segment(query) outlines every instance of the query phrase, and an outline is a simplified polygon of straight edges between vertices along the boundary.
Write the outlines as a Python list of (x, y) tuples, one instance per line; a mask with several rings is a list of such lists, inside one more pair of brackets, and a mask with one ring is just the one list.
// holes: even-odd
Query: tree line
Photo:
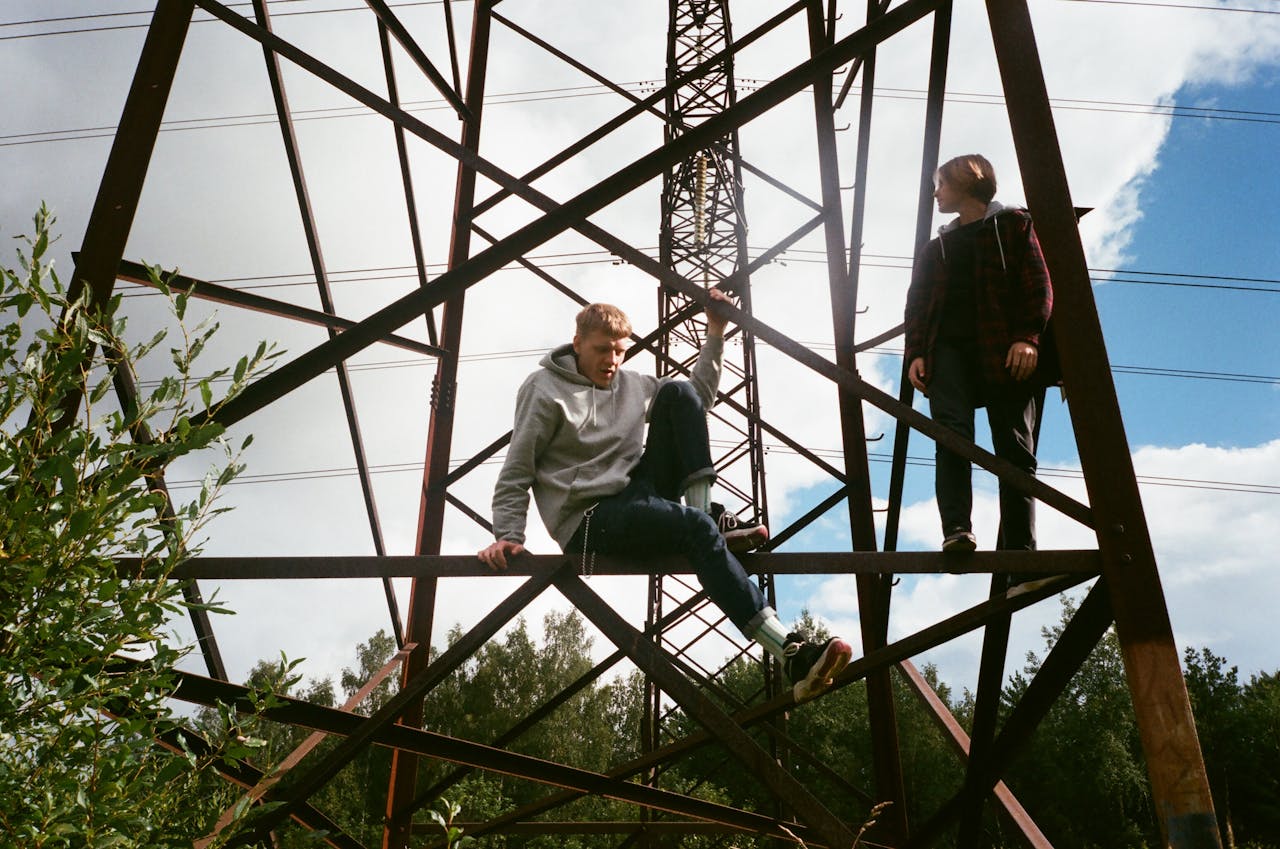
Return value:
[[(1031, 745), (1006, 774), (1006, 782), (1056, 848), (1157, 846), (1160, 840), (1117, 638), (1109, 631), (1040, 726)], [(1228, 845), (1258, 849), (1280, 846), (1280, 686), (1276, 673), (1253, 675), (1245, 682), (1227, 660), (1202, 647), (1185, 651), (1185, 672), (1222, 831)], [(592, 667), (592, 642), (577, 612), (547, 614), (538, 641), (523, 620), (489, 643), (427, 697), (426, 729), (483, 743), (491, 743)], [(849, 822), (862, 823), (875, 803), (865, 687), (859, 682), (791, 712), (784, 732), (813, 757), (780, 751), (798, 777)], [(599, 772), (638, 756), (644, 683), (638, 671), (593, 683), (505, 748)], [(900, 675), (893, 676), (910, 822), (921, 823), (959, 788), (964, 777), (961, 763)], [(360, 840), (375, 846), (380, 839), (390, 761), (390, 751), (373, 746), (312, 800)], [(418, 777), (418, 789), (441, 788), (441, 797), (460, 806), (462, 822), (478, 823), (545, 797), (555, 790), (520, 779), (427, 762)], [(773, 803), (725, 751), (709, 745), (693, 752), (660, 774), (658, 786), (722, 803), (773, 814)], [(261, 661), (250, 676), (253, 685), (286, 688), (296, 695), (330, 706), (354, 693), (396, 651), (393, 640), (381, 630), (356, 648), (356, 662), (338, 680), (290, 685), (283, 661)], [(721, 705), (730, 710), (763, 697), (761, 663), (744, 657), (731, 664), (718, 679)], [(475, 845), (501, 847), (613, 847), (620, 842), (616, 834), (527, 837), (483, 835)], [(638, 814), (632, 806), (596, 797), (584, 797), (547, 814), (553, 820), (633, 820)], [(255, 754), (265, 767), (286, 754), (304, 733), (262, 720), (241, 729), (264, 743)], [(970, 691), (955, 692), (930, 665), (923, 674), (962, 725), (969, 728), (975, 703)], [(988, 804), (983, 820), (984, 847), (1022, 846), (1017, 830)], [(1032, 653), (1002, 690), (1002, 714), (1018, 701), (1042, 661)], [(769, 843), (750, 837), (684, 836), (668, 845), (746, 847)], [(693, 721), (676, 709), (664, 719), (662, 744), (696, 730)], [(375, 711), (397, 688), (391, 675), (359, 710)], [(1074, 610), (1064, 597), (1061, 624), (1043, 633), (1049, 649)], [(309, 845), (311, 837), (294, 827), (282, 836), (283, 847)], [(199, 724), (211, 736), (220, 734), (218, 714), (206, 710)]]

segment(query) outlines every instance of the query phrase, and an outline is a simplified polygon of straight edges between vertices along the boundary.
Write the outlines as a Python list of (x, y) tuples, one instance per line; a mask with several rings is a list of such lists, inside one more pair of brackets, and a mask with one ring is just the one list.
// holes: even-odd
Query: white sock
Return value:
[(766, 619), (753, 634), (753, 639), (772, 655), (781, 662), (785, 660), (784, 650), (786, 641), (787, 632), (778, 617), (774, 615)]
[(690, 483), (684, 492), (685, 503), (689, 506), (709, 513), (711, 508), (710, 493), (711, 483), (709, 479), (700, 479)]

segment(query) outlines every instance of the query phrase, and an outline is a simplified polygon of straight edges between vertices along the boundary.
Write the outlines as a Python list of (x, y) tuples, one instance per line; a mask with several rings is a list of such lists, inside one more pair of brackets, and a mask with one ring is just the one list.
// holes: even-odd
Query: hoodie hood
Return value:
[[(982, 220), (986, 221), (1004, 212), (1020, 209), (1022, 207), (1007, 206), (994, 200), (989, 203)], [(938, 232), (940, 236), (961, 226), (960, 219), (957, 215), (957, 217), (939, 227)]]
[[(988, 205), (981, 222), (993, 221), (995, 227), (996, 241), (1000, 257), (1002, 269), (1008, 270), (999, 223), (995, 220), (1000, 214), (1016, 211), (1022, 211), (1023, 207), (1008, 206), (993, 200)], [(962, 226), (958, 216), (938, 229), (938, 244), (943, 260), (946, 261), (946, 248), (944, 235)]]
[(551, 350), (541, 359), (540, 365), (560, 378), (570, 382), (590, 389), (589, 404), (589, 413), (580, 425), (580, 429), (599, 426), (597, 393), (603, 393), (610, 399), (611, 409), (610, 414), (616, 413), (616, 405), (614, 389), (620, 373), (615, 375), (615, 384), (611, 384), (609, 388), (601, 388), (577, 370), (576, 354), (571, 343), (565, 343)]
[(571, 343), (565, 343), (544, 354), (539, 365), (562, 378), (576, 384), (593, 386), (595, 384), (577, 370), (576, 357)]

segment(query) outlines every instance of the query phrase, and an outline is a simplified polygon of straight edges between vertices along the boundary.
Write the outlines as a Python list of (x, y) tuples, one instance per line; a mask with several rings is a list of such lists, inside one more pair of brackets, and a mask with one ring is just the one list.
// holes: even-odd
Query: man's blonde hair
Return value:
[(576, 332), (579, 337), (584, 337), (597, 330), (605, 331), (611, 338), (616, 339), (631, 336), (632, 327), (625, 313), (617, 307), (610, 304), (600, 303), (592, 303), (583, 308), (576, 316)]
[(938, 174), (950, 184), (972, 197), (989, 204), (995, 196), (997, 189), (997, 182), (994, 168), (986, 158), (978, 154), (970, 154), (953, 158), (938, 168)]

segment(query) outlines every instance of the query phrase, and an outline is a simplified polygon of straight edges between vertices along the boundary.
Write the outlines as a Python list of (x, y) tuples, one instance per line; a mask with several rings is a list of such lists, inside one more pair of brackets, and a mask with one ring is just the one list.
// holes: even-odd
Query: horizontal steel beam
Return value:
[[(773, 818), (615, 778), (585, 770), (397, 724), (381, 726), (368, 738), (370, 743), (542, 783), (608, 797), (680, 815), (703, 818), (743, 830), (793, 840)], [(264, 718), (340, 736), (355, 734), (368, 722), (366, 717), (286, 696), (274, 696), (274, 705), (258, 711), (247, 688), (174, 669), (178, 684), (173, 697), (190, 703), (211, 706), (224, 703), (243, 713), (260, 713)], [(788, 823), (788, 828), (812, 844), (811, 834), (800, 826)]]
[[(473, 555), (465, 555), (197, 557), (180, 564), (172, 573), (173, 579), (261, 580), (276, 579), (426, 577), (447, 578), (507, 576), (529, 577), (578, 559), (567, 555), (522, 555), (511, 559), (508, 571), (493, 573)], [(985, 551), (959, 555), (936, 552), (861, 552), (757, 553), (739, 557), (748, 574), (972, 574), (1003, 573), (1095, 575), (1100, 569), (1097, 552), (1086, 550), (1056, 550), (1052, 551)], [(598, 575), (693, 574), (693, 570), (683, 557), (624, 558), (597, 555), (593, 572)], [(137, 560), (122, 557), (116, 561), (121, 576), (137, 574)]]
[[(341, 331), (356, 326), (355, 321), (242, 290), (205, 281), (175, 273), (164, 273), (163, 281), (171, 290), (188, 293), (194, 298), (228, 305)], [(154, 286), (146, 266), (122, 259), (115, 278), (146, 286)], [(430, 356), (442, 356), (445, 349), (393, 334), (381, 340), (387, 344)]]

